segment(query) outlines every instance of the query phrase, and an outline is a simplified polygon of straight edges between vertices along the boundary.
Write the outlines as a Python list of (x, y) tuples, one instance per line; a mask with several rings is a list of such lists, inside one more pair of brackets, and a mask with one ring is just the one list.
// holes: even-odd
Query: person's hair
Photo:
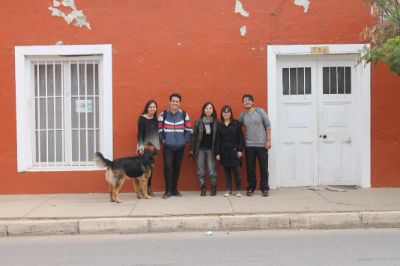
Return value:
[(215, 119), (217, 119), (216, 110), (213, 104), (211, 103), (213, 102), (208, 101), (206, 102), (205, 102), (203, 106), (202, 106), (200, 118), (203, 118), (201, 117), (206, 116), (204, 110), (208, 105), (211, 105), (213, 109), (213, 112), (211, 116)]
[(230, 121), (232, 121), (234, 119), (233, 114), (233, 113), (232, 109), (230, 105), (224, 105), (221, 110), (220, 119), (221, 122), (223, 123), (225, 121), (223, 116), (223, 112), (225, 111), (229, 111), (231, 115), (230, 117)]
[(182, 101), (182, 96), (178, 93), (172, 93), (169, 97), (169, 101), (173, 100), (172, 99), (172, 97), (176, 97), (179, 98), (180, 101)]
[(246, 98), (247, 98), (253, 102), (254, 102), (254, 98), (253, 95), (249, 94), (244, 94), (242, 97), (242, 103), (245, 97)]
[[(146, 114), (148, 113), (148, 109), (151, 104), (153, 103), (155, 104), (157, 109), (158, 109), (157, 103), (154, 99), (150, 99), (152, 100), (149, 100), (146, 104), (142, 113), (143, 114), (141, 115)], [(156, 117), (157, 113), (157, 110), (154, 116)]]

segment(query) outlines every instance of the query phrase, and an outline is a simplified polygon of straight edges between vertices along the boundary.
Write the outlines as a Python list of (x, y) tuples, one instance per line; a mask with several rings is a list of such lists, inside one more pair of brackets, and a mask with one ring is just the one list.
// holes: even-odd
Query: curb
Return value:
[(380, 212), (352, 212), (330, 213), (305, 213), (271, 214), (237, 215), (170, 217), (126, 218), (98, 218), (82, 219), (60, 220), (28, 220), (0, 221), (0, 237), (25, 236), (62, 235), (85, 234), (129, 234), (152, 233), (196, 231), (229, 231), (252, 230), (270, 230), (279, 229), (283, 230), (314, 229), (342, 229), (365, 228), (400, 228), (400, 211), (384, 211)]

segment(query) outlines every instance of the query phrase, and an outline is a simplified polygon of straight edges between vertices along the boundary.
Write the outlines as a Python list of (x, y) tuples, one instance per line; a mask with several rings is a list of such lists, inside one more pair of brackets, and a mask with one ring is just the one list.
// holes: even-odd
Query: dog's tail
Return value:
[(112, 168), (113, 162), (107, 159), (99, 152), (95, 152), (94, 156), (94, 160), (97, 166), (100, 167)]

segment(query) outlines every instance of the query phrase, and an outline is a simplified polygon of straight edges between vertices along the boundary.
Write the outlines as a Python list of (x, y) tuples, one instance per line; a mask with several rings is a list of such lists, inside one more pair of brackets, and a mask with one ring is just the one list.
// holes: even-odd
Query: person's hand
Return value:
[(144, 153), (144, 149), (142, 148), (140, 149), (138, 149), (137, 152), (138, 155), (142, 155)]
[(220, 155), (216, 155), (216, 160), (220, 161), (218, 160), (220, 160)]
[(237, 153), (237, 157), (240, 158), (241, 158), (243, 153), (239, 151)]
[(265, 148), (268, 150), (271, 148), (271, 140), (267, 140)]

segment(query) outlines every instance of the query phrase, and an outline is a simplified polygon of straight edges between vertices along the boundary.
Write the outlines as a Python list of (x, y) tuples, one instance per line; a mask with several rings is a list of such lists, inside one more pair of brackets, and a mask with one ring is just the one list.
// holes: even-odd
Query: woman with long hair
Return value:
[(201, 192), (200, 196), (206, 196), (206, 175), (208, 174), (211, 179), (211, 189), (210, 196), (215, 196), (217, 192), (217, 174), (215, 164), (214, 146), (217, 133), (217, 126), (218, 124), (216, 112), (214, 105), (208, 101), (202, 107), (200, 117), (195, 123), (192, 138), (191, 151), (189, 152), (193, 155), (196, 162), (197, 170), (197, 175), (199, 180)]
[[(155, 146), (157, 150), (160, 150), (160, 145), (158, 133), (157, 108), (157, 102), (152, 99), (147, 102), (142, 113), (139, 117), (138, 122), (137, 147), (137, 154), (143, 154), (144, 150), (144, 145), (149, 142), (150, 142)], [(152, 182), (153, 170), (152, 173), (148, 180), (148, 194), (151, 196), (155, 196), (151, 186)]]
[(218, 125), (217, 136), (215, 148), (216, 159), (219, 161), (224, 168), (224, 172), (226, 184), (226, 192), (223, 196), (229, 197), (232, 193), (232, 170), (234, 174), (236, 189), (236, 196), (241, 197), (241, 162), (242, 152), (245, 146), (244, 138), (242, 130), (242, 124), (233, 117), (232, 108), (228, 105), (222, 106), (221, 113), (220, 122)]

